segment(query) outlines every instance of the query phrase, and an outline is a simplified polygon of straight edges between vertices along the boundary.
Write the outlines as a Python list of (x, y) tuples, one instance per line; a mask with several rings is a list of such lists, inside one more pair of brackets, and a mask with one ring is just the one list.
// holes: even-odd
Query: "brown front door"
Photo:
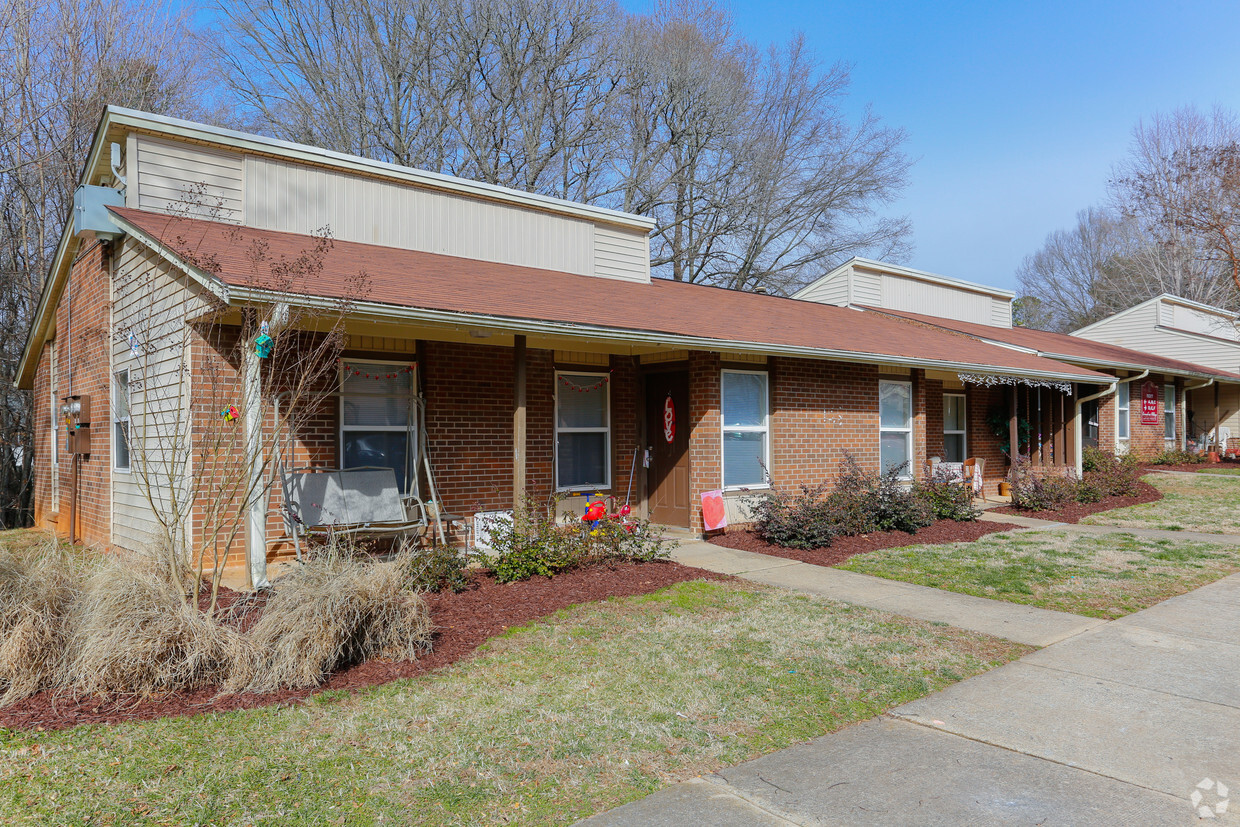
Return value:
[(646, 381), (647, 431), (652, 460), (648, 472), (650, 519), (654, 522), (666, 525), (688, 527), (690, 518), (688, 383), (688, 372), (650, 374)]

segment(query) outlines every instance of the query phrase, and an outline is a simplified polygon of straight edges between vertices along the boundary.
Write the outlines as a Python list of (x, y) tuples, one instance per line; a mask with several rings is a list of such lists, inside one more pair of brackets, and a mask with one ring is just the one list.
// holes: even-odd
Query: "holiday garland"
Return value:
[(373, 374), (354, 367), (338, 359), (343, 371), (346, 376), (360, 377), (372, 380), (378, 380), (393, 379), (405, 374), (409, 374), (415, 370), (416, 364), (410, 364), (394, 372), (383, 374)]
[(592, 386), (581, 386), (574, 383), (566, 377), (563, 373), (559, 377), (560, 382), (566, 387), (579, 393), (587, 393), (599, 390), (605, 386), (610, 380), (610, 375), (611, 371), (609, 371), (607, 376), (605, 376)]
[(961, 382), (984, 387), (1024, 385), (1028, 387), (1039, 388), (1043, 387), (1058, 390), (1065, 394), (1070, 394), (1072, 390), (1071, 384), (1067, 382), (1000, 375), (988, 375), (965, 373), (957, 373)]

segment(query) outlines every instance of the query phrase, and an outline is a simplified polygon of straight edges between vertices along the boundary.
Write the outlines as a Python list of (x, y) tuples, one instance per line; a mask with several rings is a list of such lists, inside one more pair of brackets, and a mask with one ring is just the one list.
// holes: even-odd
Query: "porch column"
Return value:
[(253, 347), (254, 329), (251, 325), (243, 343), (243, 386), (242, 391), (243, 419), (245, 426), (245, 452), (248, 480), (245, 490), (249, 499), (245, 512), (246, 534), (247, 566), (251, 587), (256, 589), (268, 587), (266, 560), (266, 489), (263, 483), (262, 436), (263, 425), (262, 418), (260, 360)]
[(1213, 385), (1214, 421), (1214, 441), (1216, 450), (1221, 450), (1218, 444), (1221, 438), (1220, 407), (1220, 383), (1216, 380)]
[(1009, 437), (1010, 441), (1009, 458), (1011, 467), (1015, 467), (1017, 457), (1019, 452), (1018, 445), (1018, 386), (1014, 384), (1011, 387), (1011, 414), (1009, 424)]
[(525, 335), (515, 335), (514, 340), (514, 401), (513, 424), (513, 505), (515, 510), (521, 508), (524, 502), (526, 489), (527, 400), (526, 395), (527, 356)]

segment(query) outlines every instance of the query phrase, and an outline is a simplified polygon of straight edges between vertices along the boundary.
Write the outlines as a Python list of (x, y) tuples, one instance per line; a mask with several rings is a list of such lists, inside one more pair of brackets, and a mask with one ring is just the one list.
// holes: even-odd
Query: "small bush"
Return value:
[(599, 521), (597, 527), (587, 532), (584, 539), (586, 547), (583, 559), (587, 562), (609, 564), (624, 562), (649, 562), (668, 559), (675, 542), (662, 537), (647, 520), (631, 518), (627, 523), (612, 519)]
[[(1083, 478), (1103, 496), (1130, 496), (1138, 493), (1140, 473), (1139, 458), (1133, 454), (1128, 454), (1118, 457), (1110, 453), (1091, 448), (1086, 451), (1089, 461)], [(1083, 461), (1083, 468), (1087, 465)]]
[(183, 586), (141, 558), (111, 557), (102, 560), (66, 618), (68, 632), (61, 685), (74, 692), (92, 694), (149, 694), (198, 688), (223, 682), (239, 662), (249, 659), (248, 645), (239, 633), (210, 618), (189, 603)]
[(404, 561), (406, 582), (407, 587), (413, 590), (436, 592), (448, 589), (454, 592), (460, 592), (468, 586), (469, 580), (467, 574), (468, 560), (460, 550), (450, 545), (437, 543), (427, 548), (405, 551), (400, 558)]
[(6, 706), (55, 685), (59, 679), (66, 642), (66, 616), (82, 590), (83, 576), (81, 565), (53, 540), (35, 554), (18, 557), (0, 548), (0, 706)]
[(1008, 476), (1011, 487), (1011, 503), (1013, 507), (1023, 510), (1034, 511), (1056, 510), (1078, 499), (1079, 487), (1077, 480), (1056, 474), (1038, 475), (1033, 472), (1027, 460), (1018, 460)]
[(929, 525), (935, 520), (930, 505), (915, 492), (912, 486), (900, 478), (907, 466), (890, 468), (878, 477), (878, 485), (875, 500), (875, 521), (881, 531), (898, 530), (913, 534), (919, 529)]
[(483, 558), (498, 582), (504, 583), (524, 580), (536, 576), (550, 577), (581, 562), (586, 554), (576, 527), (558, 525), (556, 519), (557, 500), (553, 500), (549, 506), (543, 507), (531, 501), (514, 511), (512, 522), (495, 520), (490, 527), (490, 544), (492, 551)]
[(1155, 465), (1205, 464), (1209, 458), (1203, 453), (1194, 453), (1183, 450), (1164, 450), (1151, 458), (1150, 462)]
[(914, 486), (914, 495), (926, 503), (934, 519), (948, 519), (960, 522), (976, 521), (983, 511), (976, 504), (972, 486), (951, 478), (947, 473), (940, 472)]
[(751, 512), (756, 534), (768, 543), (790, 548), (807, 549), (828, 547), (841, 531), (823, 495), (826, 483), (815, 487), (803, 486), (796, 493), (774, 489), (746, 499), (746, 505)]
[(424, 600), (407, 589), (408, 551), (388, 563), (356, 557), (350, 547), (333, 544), (315, 554), (300, 568), (279, 579), (259, 621), (247, 633), (254, 650), (249, 662), (240, 662), (226, 689), (265, 692), (287, 687), (301, 688), (317, 686), (334, 669), (375, 657), (409, 661), (429, 651), (432, 627)]

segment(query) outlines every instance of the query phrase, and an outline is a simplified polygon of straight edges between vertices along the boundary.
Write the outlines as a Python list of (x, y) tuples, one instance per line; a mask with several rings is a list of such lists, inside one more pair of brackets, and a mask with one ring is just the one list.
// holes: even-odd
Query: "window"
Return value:
[(605, 489), (610, 487), (610, 423), (608, 374), (588, 373), (556, 373), (556, 485), (559, 490)]
[(416, 436), (414, 398), (414, 374), (408, 363), (385, 363), (360, 360), (342, 361), (340, 433), (342, 468), (371, 467), (392, 467), (402, 493), (409, 491), (416, 446)]
[(907, 479), (912, 477), (912, 402), (911, 383), (900, 381), (879, 381), (880, 407), (880, 465), (883, 472), (903, 466), (900, 476)]
[(1174, 441), (1176, 437), (1176, 390), (1174, 384), (1164, 384), (1164, 399), (1163, 403), (1164, 407), (1164, 438), (1168, 441)]
[(768, 378), (765, 372), (723, 370), (721, 380), (722, 461), (724, 488), (757, 487), (767, 485), (769, 428), (768, 423)]
[(122, 370), (115, 374), (113, 407), (114, 415), (114, 467), (119, 470), (130, 470), (130, 397), (129, 370)]
[(944, 456), (945, 461), (954, 462), (963, 462), (966, 458), (966, 429), (965, 396), (961, 394), (945, 394), (943, 401), (943, 434)]
[(1119, 384), (1117, 392), (1117, 439), (1126, 441), (1129, 437), (1130, 413), (1130, 384)]

